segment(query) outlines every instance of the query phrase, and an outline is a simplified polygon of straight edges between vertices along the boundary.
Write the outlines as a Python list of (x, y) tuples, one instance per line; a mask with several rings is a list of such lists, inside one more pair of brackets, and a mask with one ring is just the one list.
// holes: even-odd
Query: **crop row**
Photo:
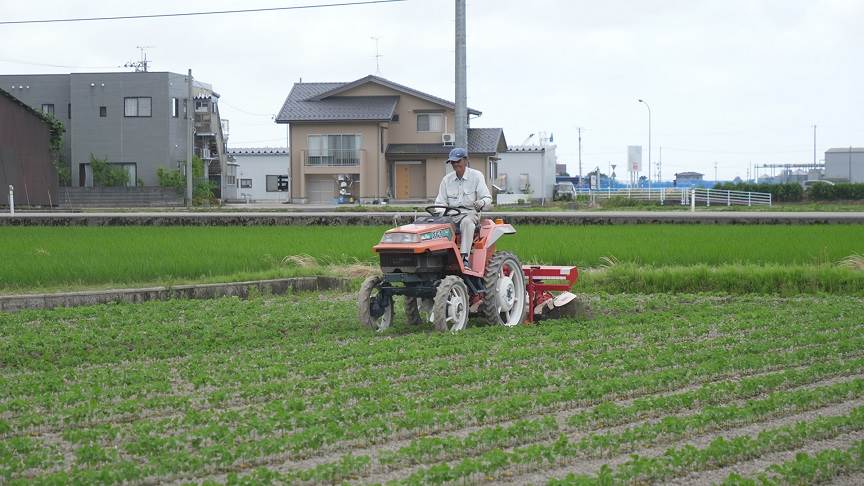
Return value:
[[(780, 413), (787, 414), (820, 407), (833, 402), (857, 398), (864, 394), (864, 380), (857, 380), (811, 389), (774, 393), (760, 400), (753, 400), (741, 405), (729, 405), (707, 408), (697, 413), (680, 417), (669, 416), (656, 423), (647, 423), (618, 432), (590, 434), (573, 443), (572, 447), (589, 457), (625, 452), (641, 445), (655, 443), (658, 439), (671, 440), (716, 429), (754, 422)], [(106, 472), (113, 466), (106, 464), (120, 458), (114, 451), (120, 450), (127, 455), (138, 457), (150, 466), (136, 469), (135, 477), (191, 470), (216, 462), (224, 464), (240, 461), (249, 462), (249, 457), (271, 455), (275, 450), (263, 448), (274, 443), (270, 440), (237, 443), (239, 438), (226, 428), (210, 424), (201, 429), (209, 435), (196, 438), (193, 433), (186, 433), (197, 453), (193, 453), (176, 437), (155, 436), (149, 432), (137, 439), (113, 447), (91, 442), (75, 450), (80, 465), (93, 463)], [(540, 419), (519, 421), (507, 427), (496, 426), (479, 430), (464, 437), (420, 438), (394, 452), (382, 454), (379, 458), (381, 465), (415, 464), (446, 460), (488, 450), (493, 447), (505, 447), (544, 438), (559, 430), (557, 422), (549, 416)], [(38, 459), (46, 460), (46, 450), (40, 450), (35, 443), (24, 441), (12, 442), (10, 450), (0, 449), (0, 457), (10, 470), (1, 471), (7, 478), (25, 470), (51, 464), (33, 462)], [(547, 455), (550, 445), (536, 444), (514, 450), (513, 454), (520, 454), (538, 447)], [(412, 475), (413, 480), (436, 482), (424, 469)], [(302, 478), (309, 471), (297, 470), (288, 473), (295, 478)], [(364, 469), (370, 464), (366, 461), (351, 461), (354, 466)], [(346, 467), (341, 459), (331, 467)], [(441, 474), (439, 465), (434, 467), (434, 476)], [(130, 466), (122, 463), (122, 468), (128, 475)], [(221, 438), (222, 448), (211, 442)], [(468, 458), (458, 464), (471, 463), (474, 459)], [(36, 452), (36, 456), (21, 453)], [(462, 465), (453, 470), (465, 470)]]
[[(621, 354), (615, 350), (592, 357), (590, 366), (580, 359), (569, 362), (564, 372), (550, 376), (548, 370), (524, 369), (511, 380), (502, 382), (494, 369), (466, 371), (462, 377), (424, 380), (421, 393), (414, 387), (389, 386), (385, 381), (333, 390), (326, 387), (320, 394), (305, 401), (299, 398), (270, 402), (270, 411), (249, 405), (247, 410), (226, 409), (225, 414), (243, 420), (248, 416), (288, 414), (295, 417), (288, 423), (280, 421), (280, 428), (312, 427), (330, 422), (349, 423), (365, 417), (380, 418), (382, 413), (410, 410), (394, 423), (400, 429), (417, 419), (409, 411), (478, 403), (482, 406), (466, 418), (482, 421), (486, 418), (511, 417), (513, 411), (530, 409), (532, 402), (545, 406), (582, 397), (597, 399), (616, 390), (662, 389), (673, 385), (667, 382), (687, 382), (700, 377), (709, 377), (719, 372), (746, 369), (740, 366), (750, 364), (753, 369), (763, 368), (768, 363), (785, 366), (790, 364), (786, 357), (800, 355), (798, 361), (856, 352), (864, 342), (864, 337), (855, 331), (837, 332), (820, 338), (814, 335), (807, 346), (795, 347), (791, 341), (766, 337), (764, 342), (749, 341), (725, 348), (739, 356), (734, 362), (716, 353), (714, 343), (703, 341), (680, 346)], [(113, 421), (128, 416), (134, 420), (136, 413), (161, 409), (189, 412), (213, 408), (209, 401), (196, 408), (188, 395), (125, 400), (117, 404), (90, 401), (46, 415), (37, 409), (6, 418), (7, 428), (23, 431), (31, 427), (63, 427), (68, 430), (78, 424), (86, 426)], [(284, 387), (271, 383), (262, 387), (271, 399), (281, 395), (296, 396), (296, 384), (288, 383)], [(676, 365), (683, 354), (694, 368), (682, 369)], [(533, 392), (537, 400), (518, 399), (527, 391)], [(445, 425), (453, 419), (449, 409), (442, 417)], [(512, 408), (509, 412), (499, 404), (509, 402)], [(343, 405), (351, 400), (350, 412)], [(498, 402), (490, 408), (483, 403)], [(303, 422), (298, 419), (302, 410)]]
[[(594, 433), (572, 440), (562, 434), (556, 442), (535, 444), (506, 451), (494, 450), (474, 458), (467, 458), (452, 464), (443, 463), (417, 471), (407, 478), (406, 483), (439, 483), (447, 481), (466, 480), (476, 473), (491, 475), (511, 464), (515, 465), (522, 471), (526, 470), (526, 464), (541, 467), (553, 466), (574, 458), (605, 457), (633, 451), (639, 447), (665, 441), (670, 441), (751, 423), (780, 414), (788, 414), (809, 410), (852, 397), (860, 397), (864, 391), (864, 382), (857, 380), (853, 382), (840, 384), (820, 389), (777, 393), (761, 400), (755, 400), (743, 405), (732, 405), (708, 408), (695, 414), (680, 417), (668, 416), (657, 422), (650, 422), (618, 432), (606, 433)], [(864, 408), (858, 408), (850, 417), (864, 419)], [(859, 430), (864, 427), (862, 423), (857, 425)]]
[[(595, 301), (598, 318), (587, 322), (550, 321), (535, 327), (480, 327), (458, 335), (441, 335), (399, 325), (385, 336), (373, 336), (354, 322), (354, 300), (331, 295), (321, 299), (315, 296), (121, 305), (0, 316), (0, 361), (0, 481), (159, 482), (216, 478), (222, 481), (274, 480), (328, 482), (362, 477), (372, 481), (411, 476), (459, 459), (477, 460), (539, 447), (546, 455), (560, 434), (585, 450), (571, 458), (624, 452), (763, 420), (838, 402), (861, 401), (864, 336), (857, 313), (861, 299), (832, 297), (733, 299), (716, 296), (609, 296)], [(499, 474), (531, 469), (508, 461)]]
[(778, 486), (786, 484), (814, 484), (826, 482), (836, 478), (864, 471), (864, 440), (859, 440), (846, 449), (826, 449), (814, 454), (810, 454), (803, 452), (799, 453), (791, 460), (770, 466), (766, 472), (757, 474), (752, 477), (745, 477), (733, 472), (723, 482), (723, 486)]
[[(644, 483), (664, 481), (691, 472), (720, 467), (755, 458), (770, 452), (794, 449), (812, 441), (834, 437), (847, 432), (864, 430), (864, 408), (856, 408), (849, 414), (840, 416), (818, 417), (810, 421), (801, 421), (794, 424), (764, 430), (753, 437), (744, 435), (728, 439), (719, 436), (704, 448), (689, 446), (670, 449), (658, 457), (643, 457), (636, 455), (625, 463), (615, 468), (603, 468), (597, 475), (568, 475), (565, 479), (549, 482), (550, 486), (593, 484)], [(566, 454), (566, 443), (562, 448)]]
[[(381, 364), (390, 353), (389, 348), (352, 359), (349, 354), (330, 361), (316, 353), (300, 353), (307, 361), (314, 360), (313, 364), (292, 366), (294, 351), (248, 351), (215, 359), (189, 360), (170, 367), (156, 363), (126, 367), (120, 366), (115, 372), (102, 367), (82, 376), (67, 371), (45, 372), (24, 377), (12, 377), (2, 380), (3, 388), (16, 399), (13, 403), (0, 399), (0, 412), (26, 405), (38, 405), (49, 410), (83, 401), (110, 402), (116, 391), (120, 397), (137, 397), (171, 393), (177, 380), (185, 381), (187, 390), (217, 386), (222, 402), (233, 391), (225, 385), (236, 383), (246, 396), (257, 388), (265, 391), (271, 382), (278, 383), (275, 393), (302, 393), (303, 389), (342, 388), (359, 383), (409, 381), (428, 376), (433, 380), (437, 377), (450, 383), (462, 375), (470, 376), (464, 383), (470, 383), (471, 371), (485, 371), (528, 360), (543, 360), (531, 366), (544, 367), (548, 371), (566, 369), (579, 361), (593, 362), (599, 352), (613, 353), (617, 350), (626, 355), (654, 356), (659, 354), (658, 347), (673, 351), (665, 357), (688, 351), (690, 337), (672, 337), (669, 332), (655, 332), (649, 324), (633, 326), (645, 332), (640, 338), (645, 349), (633, 349), (632, 330), (624, 335), (600, 331), (598, 336), (585, 338), (572, 344), (544, 341), (544, 346), (524, 346), (538, 334), (527, 332), (517, 339), (512, 337), (493, 346), (494, 354), (487, 354), (490, 348), (482, 341), (443, 350), (445, 355), (422, 361), (425, 353), (417, 349), (418, 359)], [(828, 336), (844, 325), (834, 324), (828, 326), (800, 325), (772, 331), (774, 341), (780, 336), (805, 340), (799, 336), (821, 334)], [(719, 346), (730, 346), (747, 338), (757, 339), (767, 335), (750, 325), (724, 330), (729, 334), (716, 337), (709, 342)], [(421, 380), (415, 384), (415, 390), (427, 390), (431, 385)], [(24, 391), (31, 386), (40, 391), (30, 394)], [(408, 344), (405, 351), (414, 354), (414, 346)], [(296, 389), (290, 391), (288, 383), (296, 383)]]
[[(296, 449), (317, 450), (325, 444), (376, 433), (386, 435), (389, 426), (382, 420), (374, 418), (364, 423), (345, 423), (343, 428), (335, 424), (308, 427), (292, 435), (283, 435), (284, 424), (272, 417), (226, 413), (222, 415), (204, 413), (188, 415), (183, 421), (141, 422), (130, 424), (130, 429), (124, 432), (120, 426), (97, 427), (76, 432), (72, 429), (63, 434), (65, 439), (85, 444), (85, 450), (96, 449), (114, 450), (119, 447), (130, 454), (146, 457), (149, 464), (169, 464), (173, 470), (185, 470), (190, 467), (194, 468), (217, 460), (222, 464), (239, 461), (248, 462), (248, 457), (257, 455), (264, 456), (283, 453), (288, 449), (300, 452)], [(44, 456), (44, 449), (40, 449), (33, 439), (33, 450), (40, 450), (40, 463), (50, 464)], [(852, 393), (860, 382), (844, 383), (846, 394)], [(248, 440), (255, 435), (266, 437), (258, 440)], [(423, 420), (423, 415), (411, 415), (414, 419)], [(213, 444), (212, 448), (202, 448), (201, 444)], [(179, 458), (185, 458), (185, 463), (177, 464)], [(103, 446), (93, 443), (98, 439)], [(55, 451), (56, 456), (62, 455), (61, 451)], [(159, 458), (164, 454), (168, 454), (168, 458)], [(789, 396), (798, 397), (801, 392)], [(413, 447), (419, 451), (423, 447)], [(223, 444), (220, 448), (215, 442)]]

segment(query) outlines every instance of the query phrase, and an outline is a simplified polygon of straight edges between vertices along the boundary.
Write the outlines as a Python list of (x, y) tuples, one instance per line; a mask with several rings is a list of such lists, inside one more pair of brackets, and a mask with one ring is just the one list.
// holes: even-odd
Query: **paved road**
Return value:
[[(171, 211), (167, 212), (138, 212), (132, 213), (104, 212), (91, 212), (83, 213), (65, 212), (0, 214), (0, 225), (49, 225), (54, 226), (77, 225), (278, 225), (305, 224), (329, 225), (382, 224), (405, 223), (413, 219), (414, 212), (344, 212), (322, 211), (286, 212), (197, 212)], [(547, 211), (528, 212), (524, 211), (515, 212), (495, 211), (485, 214), (491, 217), (502, 217), (509, 221), (522, 224), (628, 224), (661, 223), (728, 224), (820, 224), (841, 223), (864, 224), (864, 212), (745, 212), (700, 210), (695, 212), (675, 211), (570, 211), (551, 212)]]

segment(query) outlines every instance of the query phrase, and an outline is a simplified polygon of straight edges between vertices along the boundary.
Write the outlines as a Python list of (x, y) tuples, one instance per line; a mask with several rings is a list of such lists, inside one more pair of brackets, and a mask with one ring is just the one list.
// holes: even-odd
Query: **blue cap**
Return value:
[(462, 148), (455, 148), (450, 151), (447, 163), (460, 160), (468, 157), (468, 153), (466, 149)]

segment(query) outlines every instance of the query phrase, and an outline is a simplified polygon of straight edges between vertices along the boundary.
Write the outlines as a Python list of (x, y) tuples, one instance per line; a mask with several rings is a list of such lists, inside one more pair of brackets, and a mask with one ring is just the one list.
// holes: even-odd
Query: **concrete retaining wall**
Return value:
[(304, 291), (343, 290), (348, 289), (348, 280), (334, 277), (302, 277), (243, 282), (191, 285), (183, 285), (171, 287), (158, 287), (135, 289), (123, 289), (44, 294), (35, 294), (0, 296), (0, 311), (16, 311), (26, 309), (48, 309), (58, 307), (69, 307), (117, 302), (137, 303), (155, 300), (166, 300), (178, 298), (199, 299), (206, 299), (230, 296), (248, 297), (251, 292), (276, 295)]

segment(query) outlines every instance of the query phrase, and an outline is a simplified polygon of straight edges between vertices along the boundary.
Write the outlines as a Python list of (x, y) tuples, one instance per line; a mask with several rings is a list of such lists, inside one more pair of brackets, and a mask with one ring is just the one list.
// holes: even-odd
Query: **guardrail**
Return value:
[(577, 188), (576, 195), (587, 196), (599, 199), (607, 199), (615, 197), (621, 197), (629, 199), (652, 201), (657, 201), (662, 204), (673, 203), (684, 205), (702, 204), (706, 206), (717, 205), (724, 205), (728, 206), (737, 205), (753, 206), (762, 205), (772, 206), (772, 195), (769, 193), (698, 188), (634, 188), (600, 189), (594, 190), (583, 188)]

